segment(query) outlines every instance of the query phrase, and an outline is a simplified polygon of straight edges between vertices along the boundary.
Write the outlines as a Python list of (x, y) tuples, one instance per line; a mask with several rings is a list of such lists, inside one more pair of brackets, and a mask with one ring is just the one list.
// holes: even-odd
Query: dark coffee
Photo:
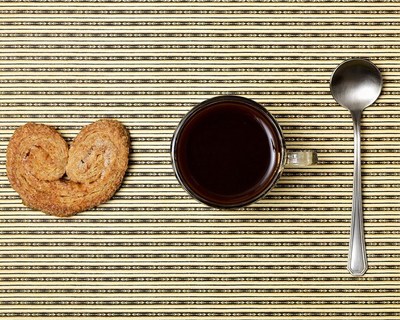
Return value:
[(283, 140), (280, 131), (272, 117), (267, 111), (253, 101), (244, 98), (227, 96), (208, 100), (194, 109), (183, 121), (175, 136), (173, 144), (173, 151), (174, 163), (178, 178), (190, 193), (200, 200), (208, 204), (219, 207), (234, 207), (243, 205), (255, 200), (274, 184), (281, 164)]

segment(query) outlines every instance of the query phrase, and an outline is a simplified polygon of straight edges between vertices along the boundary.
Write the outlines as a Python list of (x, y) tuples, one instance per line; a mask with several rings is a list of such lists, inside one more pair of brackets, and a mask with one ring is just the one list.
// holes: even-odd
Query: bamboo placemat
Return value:
[[(400, 237), (400, 154), (400, 91), (400, 1), (288, 1), (130, 0), (41, 0), (31, 1), (2, 1), (0, 11), (0, 172), (1, 248), (0, 317), (91, 318), (102, 317), (157, 319), (400, 319), (399, 245)], [(289, 149), (318, 149), (320, 160), (319, 166), (286, 170), (279, 184), (269, 196), (242, 210), (226, 211), (210, 209), (191, 198), (179, 185), (172, 170), (169, 152), (171, 136), (182, 116), (201, 100), (223, 94), (243, 95), (262, 103), (282, 125)], [(124, 185), (112, 200), (92, 211), (82, 213), (71, 219), (56, 218), (26, 208), (8, 183), (5, 167), (6, 148), (12, 131), (29, 120), (53, 125), (70, 141), (84, 125), (104, 116), (120, 119), (130, 129), (133, 151)], [(351, 277), (346, 270), (352, 189), (352, 129), (350, 115), (335, 103), (329, 93), (329, 77), (336, 64), (349, 57), (369, 57), (383, 72), (385, 86), (379, 102), (365, 112), (362, 129), (363, 169), (365, 221), (369, 269), (364, 277)]]

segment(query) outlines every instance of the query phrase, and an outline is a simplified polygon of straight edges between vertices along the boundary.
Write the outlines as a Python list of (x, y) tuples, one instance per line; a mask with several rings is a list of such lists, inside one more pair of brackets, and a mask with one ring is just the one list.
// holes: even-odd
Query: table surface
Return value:
[[(0, 317), (87, 318), (103, 317), (155, 319), (398, 319), (400, 315), (400, 217), (400, 156), (399, 152), (400, 128), (400, 69), (400, 1), (281, 1), (139, 0), (21, 1), (1, 2), (0, 9), (0, 288)], [(276, 188), (265, 198), (246, 208), (232, 211), (212, 209), (194, 200), (179, 185), (172, 171), (169, 151), (172, 134), (183, 115), (203, 99), (225, 94), (236, 94), (254, 99), (264, 105), (281, 124), (290, 150), (317, 149), (321, 163), (307, 168), (287, 169)], [(26, 208), (7, 180), (5, 162), (7, 144), (14, 129), (30, 121), (54, 125), (69, 142), (83, 126), (103, 117), (119, 118), (130, 130), (132, 145), (129, 168), (123, 185), (111, 201), (93, 210), (68, 219), (60, 219)], [(384, 87), (380, 100), (365, 112), (362, 123), (362, 149), (365, 222), (369, 269), (365, 277), (351, 277), (346, 270), (352, 194), (352, 124), (349, 114), (335, 103), (329, 92), (329, 79), (334, 66), (350, 57), (365, 57), (376, 63), (383, 73)]]

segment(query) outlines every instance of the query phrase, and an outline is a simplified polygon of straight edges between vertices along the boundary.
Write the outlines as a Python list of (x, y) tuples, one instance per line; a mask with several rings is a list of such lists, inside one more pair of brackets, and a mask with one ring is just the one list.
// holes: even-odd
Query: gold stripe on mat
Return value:
[[(159, 0), (47, 0), (29, 1), (2, 1), (0, 8), (0, 317), (39, 318), (241, 319), (400, 319), (400, 149), (400, 1), (337, 1)], [(319, 153), (320, 165), (302, 169), (287, 169), (276, 188), (265, 198), (246, 208), (232, 211), (212, 209), (195, 201), (180, 187), (173, 173), (169, 153), (171, 137), (181, 117), (201, 100), (223, 94), (243, 95), (262, 103), (277, 119), (283, 128), (289, 150), (316, 149)], [(45, 123), (56, 127), (69, 142), (85, 124), (104, 117), (113, 117), (123, 122), (130, 130), (133, 150), (127, 175), (122, 187), (112, 200), (91, 211), (82, 213), (70, 219), (60, 219), (26, 208), (8, 183), (5, 167), (5, 153), (10, 136), (17, 127), (29, 121)], [(365, 222), (369, 269), (365, 277), (351, 277), (346, 270), (351, 205), (353, 147), (350, 115), (335, 103), (329, 92), (329, 76), (337, 64), (350, 57), (369, 57), (382, 71), (385, 82), (382, 97), (365, 112), (362, 123), (362, 146)]]

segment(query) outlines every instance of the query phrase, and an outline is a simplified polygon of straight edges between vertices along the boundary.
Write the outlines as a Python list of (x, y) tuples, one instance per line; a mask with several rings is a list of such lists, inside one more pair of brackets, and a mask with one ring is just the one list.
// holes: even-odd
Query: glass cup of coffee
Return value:
[(218, 208), (235, 208), (247, 205), (266, 195), (274, 186), (280, 177), (285, 166), (305, 166), (315, 164), (317, 160), (316, 151), (308, 151), (294, 152), (286, 150), (284, 137), (282, 131), (274, 117), (263, 107), (255, 101), (240, 96), (218, 96), (202, 102), (187, 113), (178, 126), (173, 136), (171, 150), (173, 167), (177, 178), (181, 184), (193, 197), (210, 206)]

